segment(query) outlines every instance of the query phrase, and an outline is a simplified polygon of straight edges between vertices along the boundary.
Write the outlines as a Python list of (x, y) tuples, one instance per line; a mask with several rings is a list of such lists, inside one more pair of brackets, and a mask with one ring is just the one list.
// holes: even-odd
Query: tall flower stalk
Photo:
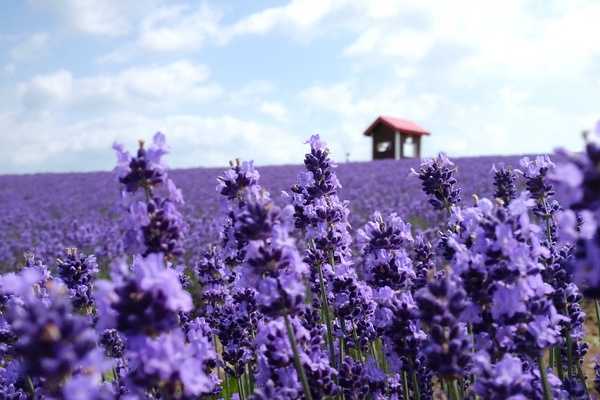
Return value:
[(256, 299), (259, 310), (269, 319), (283, 319), (292, 352), (297, 374), (301, 381), (306, 399), (312, 399), (311, 389), (308, 383), (306, 369), (300, 357), (300, 351), (296, 338), (296, 333), (290, 321), (291, 316), (297, 315), (303, 309), (306, 289), (304, 283), (308, 270), (301, 258), (289, 231), (293, 223), (292, 217), (293, 211), (291, 207), (281, 209), (273, 204), (269, 197), (268, 193), (255, 186), (246, 193), (244, 205), (237, 216), (235, 228), (241, 240), (247, 243), (244, 260), (239, 271), (240, 279), (237, 283), (242, 287), (251, 287), (256, 289)]
[(466, 324), (460, 321), (460, 316), (466, 307), (466, 294), (454, 279), (441, 277), (431, 282), (424, 288), (416, 293), (416, 301), (421, 319), (429, 329), (429, 334), (423, 350), (427, 358), (428, 366), (447, 384), (452, 399), (457, 400), (461, 397), (458, 391), (458, 380), (462, 378), (471, 359), (470, 344)]
[(181, 192), (167, 175), (166, 168), (162, 158), (168, 152), (164, 134), (159, 132), (154, 135), (152, 144), (147, 150), (143, 141), (139, 141), (139, 147), (135, 156), (131, 156), (121, 145), (115, 143), (113, 147), (116, 152), (118, 163), (115, 169), (121, 188), (122, 204), (126, 210), (125, 229), (125, 245), (131, 254), (140, 254), (144, 256), (154, 253), (161, 253), (170, 261), (183, 254), (182, 242), (185, 229), (183, 218), (176, 206), (183, 204), (183, 197)]
[(329, 150), (324, 142), (320, 139), (319, 135), (313, 135), (309, 140), (310, 152), (305, 155), (304, 164), (305, 170), (299, 174), (297, 184), (291, 188), (291, 193), (287, 195), (289, 203), (293, 205), (294, 211), (295, 227), (303, 232), (304, 237), (308, 244), (306, 249), (305, 261), (310, 267), (310, 273), (311, 289), (315, 296), (314, 306), (321, 308), (327, 329), (327, 341), (330, 361), (333, 365), (336, 361), (334, 346), (334, 315), (335, 291), (331, 297), (329, 291), (332, 284), (332, 280), (337, 268), (344, 270), (348, 274), (349, 279), (353, 279), (352, 272), (348, 267), (348, 263), (351, 257), (350, 248), (351, 238), (348, 231), (348, 205), (338, 199), (337, 192), (341, 187), (335, 172), (336, 164), (329, 158)]

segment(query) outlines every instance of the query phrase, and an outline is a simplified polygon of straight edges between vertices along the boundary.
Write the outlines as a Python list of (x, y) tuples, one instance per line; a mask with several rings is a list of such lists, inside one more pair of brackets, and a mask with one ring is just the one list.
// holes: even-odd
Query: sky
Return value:
[(165, 132), (172, 151), (167, 161), (171, 167), (223, 166), (233, 158), (253, 159), (258, 165), (302, 163), (306, 138), (317, 132), (328, 142), (336, 160), (369, 160), (372, 143), (361, 133), (380, 114), (410, 119), (433, 134), (423, 140), (423, 156), (431, 156), (442, 150), (452, 156), (539, 153), (562, 147), (574, 150), (581, 148), (581, 131), (592, 127), (600, 113), (600, 1), (561, 1), (545, 0), (523, 1), (352, 0), (206, 1), (124, 0), (5, 0), (0, 28), (0, 173), (18, 173), (110, 170), (116, 162), (110, 145), (117, 140), (134, 150), (138, 139), (149, 140), (156, 131)]

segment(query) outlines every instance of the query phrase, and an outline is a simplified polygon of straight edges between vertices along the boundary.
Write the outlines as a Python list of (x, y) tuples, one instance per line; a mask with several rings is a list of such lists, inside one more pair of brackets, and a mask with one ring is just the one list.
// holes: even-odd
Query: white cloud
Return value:
[(139, 110), (171, 109), (182, 104), (199, 104), (220, 95), (221, 91), (220, 87), (214, 83), (208, 82), (209, 72), (206, 66), (185, 61), (178, 61), (170, 64), (132, 67), (125, 69), (114, 75), (103, 75), (75, 78), (67, 71), (63, 70), (47, 75), (41, 75), (19, 85), (19, 91), (25, 111), (39, 112), (57, 106), (80, 107), (88, 105), (92, 107), (102, 106), (112, 108), (123, 107)]
[(509, 107), (514, 108), (519, 107), (527, 102), (527, 100), (531, 99), (531, 93), (525, 90), (508, 87), (503, 87), (499, 90), (498, 97), (499, 99), (505, 107)]
[(266, 8), (227, 24), (223, 23), (220, 12), (203, 2), (199, 5), (160, 3), (156, 0), (145, 3), (131, 0), (115, 1), (67, 0), (61, 8), (71, 25), (80, 31), (102, 35), (117, 36), (133, 32), (138, 23), (136, 40), (100, 58), (105, 62), (121, 62), (132, 57), (131, 47), (137, 46), (146, 51), (169, 52), (187, 52), (197, 50), (208, 44), (225, 44), (237, 37), (251, 35), (264, 35), (277, 31), (289, 34), (302, 40), (318, 36), (350, 34), (355, 37), (342, 51), (343, 55), (359, 60), (371, 60), (375, 57), (418, 62), (433, 51), (436, 45), (451, 45), (466, 49), (470, 55), (460, 60), (458, 76), (483, 70), (498, 74), (523, 74), (534, 77), (542, 67), (555, 75), (581, 72), (591, 57), (600, 52), (600, 42), (594, 39), (600, 35), (600, 5), (596, 2), (547, 3), (540, 12), (532, 3), (514, 0), (491, 4), (461, 0), (443, 3), (433, 0), (292, 0), (284, 5)]
[(128, 1), (104, 0), (106, 1), (84, 0), (68, 0), (61, 3), (63, 7), (62, 11), (70, 25), (77, 30), (89, 34), (109, 36), (121, 36), (126, 34), (130, 31), (131, 27), (127, 10)]
[(600, 54), (600, 23), (600, 3), (593, 1), (577, 1), (569, 3), (548, 2), (536, 9), (536, 3), (508, 0), (500, 3), (476, 2), (461, 0), (443, 3), (433, 0), (293, 0), (284, 5), (265, 9), (249, 15), (228, 26), (221, 27), (219, 37), (226, 41), (238, 36), (257, 34), (264, 35), (278, 30), (302, 39), (330, 35), (351, 34), (355, 38), (342, 50), (342, 54), (359, 63), (370, 63), (380, 58), (385, 62), (403, 61), (415, 66), (442, 45), (464, 49), (464, 54), (456, 57), (455, 84), (464, 84), (467, 79), (478, 79), (482, 76), (507, 76), (526, 79), (551, 76), (556, 77), (572, 76), (583, 72), (592, 59)]
[(435, 41), (431, 35), (412, 29), (401, 29), (390, 31), (387, 26), (383, 27), (379, 26), (370, 28), (361, 33), (357, 39), (342, 51), (345, 56), (362, 57), (375, 54), (379, 56), (397, 57), (414, 62), (421, 60), (431, 49)]
[(359, 35), (344, 51), (344, 55), (369, 60), (383, 57), (388, 62), (399, 59), (416, 63), (435, 50), (435, 45), (450, 45), (465, 49), (466, 53), (458, 62), (455, 75), (460, 83), (486, 76), (500, 76), (526, 79), (580, 75), (594, 57), (600, 55), (600, 42), (594, 38), (600, 37), (600, 3), (580, 1), (553, 7), (549, 2), (541, 9), (535, 9), (531, 3), (515, 0), (498, 3), (459, 1), (443, 3), (431, 0), (417, 1), (397, 1), (386, 13), (376, 12), (380, 5), (375, 2), (363, 2), (355, 7), (355, 11), (363, 10), (359, 17), (355, 15), (354, 31)]
[(453, 155), (482, 155), (553, 152), (557, 147), (565, 147), (571, 150), (580, 150), (582, 145), (580, 133), (582, 127), (589, 126), (593, 119), (586, 112), (563, 110), (559, 112), (551, 107), (538, 105), (534, 102), (522, 99), (515, 103), (506, 101), (502, 92), (507, 92), (504, 87), (493, 101), (487, 104), (475, 105), (453, 104), (446, 102), (441, 107), (445, 112), (441, 115), (442, 123), (431, 121), (436, 125), (440, 125), (440, 129), (434, 131), (425, 147), (431, 153), (444, 150)]
[(67, 103), (70, 99), (72, 95), (73, 82), (73, 78), (70, 72), (65, 70), (59, 70), (57, 72), (45, 75), (39, 75), (34, 77), (29, 81), (18, 86), (18, 92), (24, 107), (29, 110), (46, 110), (51, 107)]
[[(217, 8), (204, 3), (200, 5), (178, 4), (174, 5), (170, 4), (156, 7), (148, 7), (139, 24), (135, 40), (127, 42), (123, 45), (98, 58), (97, 62), (101, 64), (110, 63), (124, 63), (145, 52), (173, 53), (193, 52), (208, 45), (224, 46), (237, 37), (252, 35), (263, 35), (279, 30), (303, 40), (317, 35), (314, 29), (338, 11), (343, 9), (349, 0), (292, 0), (286, 5), (268, 8), (240, 18), (235, 22), (228, 24), (222, 22), (222, 14)], [(107, 26), (104, 34), (116, 36), (131, 32), (133, 22), (132, 13), (120, 9), (122, 22), (113, 27)], [(102, 34), (94, 31), (92, 23), (86, 32)], [(104, 12), (106, 13), (115, 8), (114, 4)], [(91, 8), (87, 3), (81, 12)], [(80, 30), (86, 31), (83, 26), (79, 26)]]
[(266, 101), (261, 103), (259, 109), (262, 113), (271, 117), (279, 121), (285, 121), (288, 117), (288, 113), (287, 109), (282, 103)]
[[(342, 83), (326, 86), (312, 86), (304, 90), (300, 93), (300, 97), (311, 105), (342, 114), (350, 115), (352, 113), (354, 105), (352, 91), (349, 84)], [(335, 98), (335, 102), (331, 100)]]
[(265, 96), (274, 92), (275, 89), (274, 84), (268, 81), (262, 80), (260, 81), (252, 81), (245, 84), (239, 89), (227, 93), (229, 103), (236, 106), (241, 105), (256, 104), (257, 100)]
[(46, 10), (58, 15), (67, 27), (75, 31), (92, 35), (116, 38), (128, 35), (134, 30), (137, 21), (158, 5), (163, 0), (146, 0), (142, 1), (136, 0), (64, 0), (56, 2), (49, 2), (42, 0), (30, 0), (30, 2), (39, 8)]
[[(14, 114), (0, 114), (0, 125), (10, 130), (11, 135), (2, 140), (7, 145), (0, 148), (0, 157), (3, 161), (3, 170), (19, 171), (25, 169), (31, 171), (52, 169), (52, 165), (60, 165), (60, 161), (65, 155), (79, 157), (78, 170), (112, 169), (115, 158), (109, 148), (114, 141), (122, 142), (132, 148), (139, 138), (150, 138), (155, 131), (159, 130), (165, 133), (172, 151), (167, 160), (172, 167), (209, 166), (225, 166), (230, 159), (237, 158), (258, 160), (263, 164), (301, 162), (302, 154), (293, 151), (301, 141), (295, 137), (272, 126), (227, 115), (212, 117), (185, 114), (165, 116), (147, 116), (118, 112), (101, 117), (72, 123), (65, 123), (54, 116), (48, 116), (38, 120), (34, 119), (23, 120)], [(86, 160), (87, 154), (93, 154), (98, 159)]]
[(257, 34), (262, 35), (277, 29), (304, 35), (308, 35), (312, 34), (312, 29), (326, 18), (344, 6), (345, 0), (292, 0), (286, 5), (268, 8), (247, 16), (227, 28), (224, 35), (226, 39), (249, 34)]
[(117, 47), (109, 52), (100, 56), (96, 59), (96, 63), (101, 64), (121, 64), (126, 63), (140, 56), (141, 51), (138, 46), (134, 43), (127, 43), (123, 45), (118, 47)]
[(400, 66), (402, 67), (397, 67), (393, 68), (394, 72), (396, 78), (403, 80), (415, 77), (418, 73), (418, 69), (415, 67), (408, 67)]
[[(109, 147), (114, 140), (123, 141), (135, 147), (135, 140), (159, 130), (166, 132), (173, 149), (172, 161), (174, 166), (225, 165), (229, 159), (236, 157), (256, 160), (260, 163), (285, 163), (297, 157), (300, 163), (302, 154), (296, 154), (293, 150), (300, 141), (290, 130), (283, 131), (275, 122), (283, 121), (288, 115), (283, 103), (263, 101), (259, 97), (272, 92), (273, 86), (269, 82), (256, 81), (226, 95), (216, 83), (211, 82), (208, 67), (183, 60), (171, 64), (130, 67), (111, 75), (94, 75), (78, 77), (66, 70), (36, 76), (19, 84), (18, 96), (23, 111), (0, 114), (0, 126), (12, 135), (2, 139), (3, 145), (0, 154), (3, 171), (15, 171), (64, 170), (71, 165), (80, 170), (110, 169), (114, 161)], [(256, 115), (241, 117), (225, 110), (204, 115), (193, 112), (210, 99), (227, 104), (235, 98), (237, 106), (255, 108)], [(270, 116), (264, 123), (257, 122), (260, 111)]]
[[(209, 44), (218, 45), (225, 45), (235, 38), (250, 35), (263, 35), (278, 29), (293, 34), (300, 39), (314, 35), (313, 28), (342, 7), (347, 0), (293, 0), (286, 5), (268, 8), (246, 16), (230, 24), (221, 23), (222, 15), (216, 8), (203, 3), (199, 6), (184, 5), (180, 4), (163, 6), (146, 13), (140, 24), (135, 46), (145, 51), (158, 52), (188, 52), (197, 50)], [(99, 62), (122, 62), (130, 58), (133, 45), (129, 44), (102, 57)]]
[(328, 110), (338, 114), (344, 120), (362, 120), (364, 125), (371, 118), (381, 115), (397, 115), (401, 113), (405, 115), (411, 115), (413, 119), (420, 120), (431, 116), (438, 106), (438, 96), (431, 94), (414, 94), (408, 92), (401, 83), (384, 89), (371, 92), (366, 92), (348, 83), (340, 83), (328, 86), (311, 86), (300, 93), (301, 98), (309, 104), (322, 110)]
[(219, 32), (219, 25), (220, 15), (204, 3), (201, 7), (176, 6), (164, 7), (154, 11), (145, 17), (141, 24), (138, 44), (144, 49), (154, 51), (184, 51), (197, 49), (204, 45), (207, 40), (216, 36)]
[[(600, 26), (597, 22), (600, 17), (600, 3), (567, 7), (558, 14), (541, 18), (525, 11), (517, 4), (509, 8), (511, 12), (497, 13), (495, 8), (480, 10), (483, 22), (471, 27), (472, 37), (456, 37), (455, 41), (461, 41), (475, 50), (461, 65), (465, 75), (470, 72), (479, 75), (491, 75), (530, 79), (540, 78), (545, 79), (576, 76), (584, 73), (586, 68), (594, 57), (600, 55), (600, 43), (593, 38), (600, 36)], [(439, 32), (445, 34), (455, 27), (448, 27)], [(504, 29), (508, 25), (512, 29)]]

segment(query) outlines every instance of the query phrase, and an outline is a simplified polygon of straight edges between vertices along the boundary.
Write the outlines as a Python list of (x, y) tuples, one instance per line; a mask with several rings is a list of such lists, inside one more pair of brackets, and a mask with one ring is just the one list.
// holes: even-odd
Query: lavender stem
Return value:
[(289, 319), (289, 315), (284, 315), (284, 319), (288, 335), (292, 349), (294, 357), (294, 361), (296, 369), (302, 383), (305, 394), (307, 400), (312, 400), (312, 396), (306, 375), (305, 371), (300, 359), (296, 340), (294, 331)]

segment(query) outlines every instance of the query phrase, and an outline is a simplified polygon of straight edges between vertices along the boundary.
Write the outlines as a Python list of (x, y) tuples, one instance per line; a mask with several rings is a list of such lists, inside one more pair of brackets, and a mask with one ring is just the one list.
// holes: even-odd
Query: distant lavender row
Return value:
[[(118, 226), (114, 222), (118, 212), (114, 206), (118, 193), (114, 175), (107, 172), (93, 173), (44, 174), (15, 176), (0, 176), (0, 202), (2, 209), (0, 216), (0, 267), (8, 268), (23, 260), (24, 251), (33, 251), (44, 259), (51, 260), (69, 245), (97, 255), (101, 263), (122, 253), (122, 244)], [(350, 221), (353, 227), (361, 227), (377, 209), (384, 214), (397, 212), (418, 228), (429, 225), (438, 218), (429, 205), (421, 200), (419, 181), (409, 177), (410, 169), (418, 166), (417, 160), (382, 161), (341, 164), (337, 172), (343, 187), (340, 192), (341, 197), (350, 201)], [(186, 239), (185, 249), (197, 249), (216, 239), (218, 229), (213, 218), (218, 209), (218, 200), (214, 195), (216, 179), (222, 170), (215, 168), (200, 168), (172, 171), (170, 175), (186, 196), (186, 203), (182, 211), (192, 233)], [(490, 181), (490, 165), (501, 163), (516, 166), (520, 157), (485, 157), (457, 159), (458, 177), (464, 189), (464, 196), (468, 199), (471, 195), (490, 196), (489, 185), (482, 183)], [(262, 167), (261, 173), (263, 185), (272, 193), (275, 201), (279, 202), (278, 193), (290, 187), (302, 165)]]

